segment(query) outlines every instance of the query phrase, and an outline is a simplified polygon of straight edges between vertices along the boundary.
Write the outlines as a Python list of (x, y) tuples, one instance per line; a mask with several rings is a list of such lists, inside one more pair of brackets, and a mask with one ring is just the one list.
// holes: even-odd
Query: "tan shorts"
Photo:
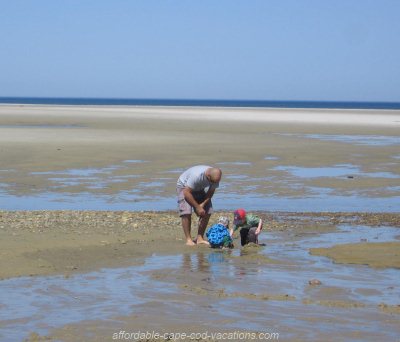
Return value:
[[(191, 215), (193, 210), (192, 206), (185, 200), (183, 192), (183, 188), (177, 188), (177, 191), (179, 216), (187, 215)], [(193, 191), (192, 194), (195, 200), (199, 203), (203, 202), (205, 200), (206, 196), (206, 195), (205, 191)], [(211, 199), (204, 208), (206, 212), (206, 214), (212, 214), (213, 212), (212, 204)]]

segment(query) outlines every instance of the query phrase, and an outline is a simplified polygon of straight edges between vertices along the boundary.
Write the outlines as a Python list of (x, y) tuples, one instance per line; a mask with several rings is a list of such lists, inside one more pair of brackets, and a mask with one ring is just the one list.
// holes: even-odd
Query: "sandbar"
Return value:
[(338, 245), (328, 248), (311, 248), (310, 253), (314, 255), (326, 256), (333, 259), (336, 263), (367, 265), (376, 268), (400, 268), (400, 242), (386, 242), (384, 243), (366, 243), (348, 244)]

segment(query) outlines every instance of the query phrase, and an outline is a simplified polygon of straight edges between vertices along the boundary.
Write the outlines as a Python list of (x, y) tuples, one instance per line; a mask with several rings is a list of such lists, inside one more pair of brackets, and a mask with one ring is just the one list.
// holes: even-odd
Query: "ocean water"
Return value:
[(0, 97), (0, 104), (26, 104), (49, 105), (89, 105), (136, 106), (181, 106), (226, 107), (237, 107), (292, 108), (319, 108), (342, 109), (375, 109), (400, 110), (400, 102), (367, 102), (345, 101), (299, 101), (277, 100), (232, 100), (210, 99), (156, 99), (98, 98), (78, 98), (56, 97), (49, 98), (41, 97)]

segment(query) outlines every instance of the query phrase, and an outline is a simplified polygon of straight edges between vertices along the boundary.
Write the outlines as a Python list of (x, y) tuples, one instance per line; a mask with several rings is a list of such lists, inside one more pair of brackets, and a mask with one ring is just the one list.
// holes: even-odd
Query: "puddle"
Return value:
[(267, 156), (263, 159), (268, 160), (279, 160), (280, 158), (279, 157), (271, 156)]
[(282, 136), (304, 137), (306, 138), (327, 141), (333, 141), (346, 143), (355, 145), (368, 146), (385, 146), (400, 145), (400, 136), (392, 136), (370, 135), (341, 135), (319, 134), (303, 134), (281, 133), (273, 133)]
[(291, 174), (296, 177), (303, 178), (311, 178), (334, 177), (352, 177), (356, 176), (360, 177), (379, 178), (388, 178), (392, 179), (396, 178), (400, 178), (400, 175), (395, 174), (390, 172), (362, 172), (359, 167), (351, 164), (341, 164), (328, 167), (309, 167), (287, 166), (278, 166), (273, 168), (272, 170), (283, 171), (287, 172)]
[(235, 166), (250, 166), (253, 164), (250, 162), (243, 162), (238, 161), (234, 162), (220, 162), (215, 164), (218, 165), (226, 165), (230, 166), (228, 165)]
[(47, 180), (53, 183), (50, 187), (52, 189), (59, 189), (71, 187), (84, 187), (86, 191), (92, 189), (94, 190), (105, 189), (116, 183), (123, 183), (129, 181), (129, 179), (140, 178), (142, 175), (112, 175), (116, 171), (121, 170), (124, 166), (113, 165), (108, 167), (97, 169), (93, 168), (81, 169), (70, 169), (62, 171), (31, 172), (30, 174), (34, 176), (47, 176)]
[(118, 183), (125, 183), (130, 178), (132, 179), (141, 177), (138, 175), (134, 175), (127, 177), (114, 177), (110, 179), (94, 178), (72, 178), (72, 180), (68, 178), (49, 178), (49, 180), (58, 183), (51, 188), (61, 189), (59, 188), (66, 188), (74, 186), (83, 186), (86, 190), (93, 189), (106, 189), (110, 187), (110, 185)]
[(161, 172), (162, 173), (166, 173), (179, 174), (183, 173), (185, 170), (185, 169), (178, 168), (180, 169), (174, 169)]
[[(250, 166), (247, 162), (239, 161), (226, 164), (232, 164), (232, 170), (225, 173), (224, 180), (215, 195), (213, 202), (216, 209), (232, 209), (238, 207), (245, 207), (249, 210), (290, 211), (346, 211), (395, 212), (399, 210), (400, 195), (396, 186), (389, 187), (357, 189), (346, 188), (344, 193), (340, 193), (334, 188), (328, 188), (305, 186), (302, 179), (307, 179), (327, 177), (352, 178), (360, 177), (398, 179), (400, 175), (389, 172), (362, 172), (358, 166), (350, 164), (340, 164), (329, 167), (310, 168), (293, 166), (277, 166), (270, 170), (283, 171), (282, 176), (251, 177), (244, 172), (235, 171), (236, 165)], [(58, 171), (30, 172), (31, 177), (42, 177), (49, 183), (41, 189), (13, 183), (0, 183), (0, 208), (4, 210), (126, 210), (177, 210), (175, 192), (166, 189), (175, 186), (178, 175), (184, 170), (176, 169), (157, 172), (160, 177), (147, 178), (142, 174), (118, 174), (130, 172), (127, 163), (100, 168), (69, 169)], [(14, 171), (2, 169), (0, 173), (0, 180), (8, 172)], [(146, 162), (142, 160), (130, 160), (133, 164)], [(271, 174), (268, 169), (265, 174)], [(295, 177), (290, 180), (288, 176)]]
[(61, 171), (56, 171), (36, 172), (32, 172), (29, 174), (34, 175), (64, 175), (74, 177), (89, 177), (95, 175), (107, 174), (111, 174), (116, 170), (120, 169), (123, 167), (117, 165), (113, 165), (105, 168), (95, 169), (96, 168), (78, 169), (69, 169)]
[(338, 165), (331, 167), (319, 167), (311, 168), (291, 166), (278, 166), (273, 168), (273, 170), (282, 171), (288, 172), (294, 176), (302, 178), (308, 178), (331, 177), (340, 177), (353, 174), (358, 174), (360, 170), (356, 167), (351, 165)]
[(22, 128), (26, 128), (41, 129), (45, 128), (45, 129), (49, 128), (50, 129), (59, 128), (63, 129), (78, 128), (84, 128), (87, 126), (74, 124), (59, 125), (55, 124), (56, 125), (48, 124), (14, 124), (12, 125), (0, 125), (0, 129), (2, 128), (11, 129), (16, 128), (14, 129)]
[(139, 160), (125, 160), (122, 162), (127, 163), (146, 163), (149, 161)]
[(148, 188), (158, 188), (164, 186), (165, 184), (164, 182), (156, 181), (153, 181), (149, 182), (144, 182), (139, 184), (139, 187)]
[[(281, 338), (303, 338), (309, 340), (326, 340), (332, 330), (341, 337), (353, 332), (356, 326), (363, 326), (358, 335), (360, 341), (373, 337), (379, 333), (382, 340), (392, 340), (398, 337), (400, 332), (395, 316), (390, 316), (379, 309), (381, 303), (400, 305), (399, 269), (376, 270), (365, 266), (344, 265), (332, 263), (328, 258), (312, 256), (307, 252), (310, 247), (326, 247), (340, 243), (358, 242), (362, 239), (379, 242), (392, 241), (399, 230), (391, 227), (340, 226), (338, 232), (324, 234), (287, 232), (270, 232), (261, 234), (261, 242), (266, 242), (266, 247), (257, 249), (253, 256), (265, 256), (280, 263), (264, 263), (257, 258), (251, 259), (239, 248), (225, 252), (208, 249), (167, 256), (154, 255), (146, 259), (143, 265), (74, 275), (68, 278), (60, 276), (27, 278), (17, 278), (0, 281), (0, 339), (5, 340), (21, 340), (34, 331), (42, 335), (48, 334), (51, 330), (66, 324), (88, 320), (104, 320), (108, 318), (135, 314), (168, 324), (179, 321), (182, 327), (192, 322), (205, 322), (208, 331), (220, 331), (220, 322), (224, 322), (224, 329), (264, 331), (268, 328), (280, 333)], [(334, 306), (327, 308), (316, 301), (322, 299), (344, 303), (362, 303), (356, 308)], [(315, 287), (309, 285), (308, 280), (318, 278), (323, 284)], [(269, 301), (261, 296), (270, 296)]]
[(130, 191), (122, 191), (114, 195), (108, 195), (102, 194), (98, 195), (88, 192), (71, 193), (61, 192), (42, 192), (36, 195), (11, 195), (6, 191), (0, 187), (0, 208), (3, 210), (132, 210), (136, 211), (149, 210), (157, 210), (161, 211), (166, 210), (176, 209), (176, 201), (175, 196), (167, 197), (162, 197), (153, 193), (149, 194), (145, 194), (137, 188)]
[(398, 136), (362, 135), (336, 135), (306, 134), (305, 137), (308, 138), (321, 140), (342, 142), (356, 145), (379, 146), (383, 146), (400, 145), (400, 137)]
[(249, 178), (247, 175), (237, 175), (232, 174), (228, 175), (225, 175), (224, 179), (225, 178), (229, 180), (245, 180)]

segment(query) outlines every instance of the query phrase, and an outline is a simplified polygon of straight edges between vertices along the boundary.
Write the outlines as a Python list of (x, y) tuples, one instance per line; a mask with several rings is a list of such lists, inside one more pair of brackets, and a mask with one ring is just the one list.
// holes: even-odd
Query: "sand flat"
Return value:
[[(227, 279), (218, 282), (211, 271), (223, 264), (220, 259), (209, 260), (210, 249), (185, 247), (179, 219), (175, 211), (159, 211), (156, 204), (145, 211), (111, 211), (104, 205), (101, 211), (50, 211), (0, 211), (0, 278), (12, 288), (13, 281), (45, 299), (41, 313), (48, 312), (47, 297), (60, 300), (60, 293), (79, 293), (75, 296), (61, 297), (90, 312), (92, 303), (97, 315), (99, 308), (96, 296), (87, 303), (88, 296), (80, 292), (86, 285), (65, 292), (64, 286), (73, 288), (82, 274), (82, 284), (91, 284), (122, 266), (122, 274), (116, 276), (122, 290), (148, 298), (145, 304), (135, 306), (136, 312), (122, 313), (117, 309), (106, 308), (107, 316), (90, 321), (60, 322), (50, 331), (38, 334), (44, 322), (31, 316), (20, 324), (30, 324), (26, 334), (33, 340), (48, 336), (58, 340), (81, 340), (90, 335), (97, 340), (109, 340), (117, 329), (152, 329), (156, 320), (166, 329), (183, 330), (182, 317), (189, 323), (214, 318), (238, 328), (244, 317), (257, 322), (256, 330), (277, 326), (283, 337), (322, 340), (331, 338), (331, 330), (340, 331), (340, 339), (362, 338), (389, 339), (398, 334), (398, 319), (386, 315), (398, 312), (398, 302), (389, 299), (379, 307), (371, 294), (377, 293), (384, 298), (394, 298), (398, 290), (389, 280), (373, 289), (356, 278), (352, 280), (359, 289), (361, 304), (355, 308), (347, 280), (336, 286), (331, 285), (325, 268), (311, 262), (313, 273), (309, 274), (308, 260), (302, 265), (284, 258), (282, 248), (270, 258), (268, 253), (279, 240), (288, 252), (301, 248), (299, 241), (335, 231), (340, 224), (356, 225), (400, 227), (400, 218), (394, 202), (393, 213), (285, 213), (264, 210), (258, 213), (266, 222), (264, 237), (268, 243), (265, 251), (242, 257), (238, 248), (226, 269)], [(176, 179), (182, 170), (195, 164), (216, 164), (224, 170), (223, 184), (216, 207), (231, 193), (246, 199), (255, 193), (259, 196), (306, 198), (314, 194), (309, 189), (329, 189), (327, 196), (366, 196), (372, 200), (397, 196), (400, 173), (398, 146), (400, 111), (192, 108), (0, 105), (0, 200), (16, 199), (50, 192), (56, 195), (67, 194), (81, 204), (94, 195), (116, 197), (122, 192), (137, 192), (138, 200), (145, 196), (174, 196)], [(123, 267), (138, 267), (154, 256), (167, 256), (178, 264), (150, 272), (151, 278), (166, 285), (174, 294), (155, 295), (150, 288), (132, 287), (132, 277)], [(259, 278), (270, 283), (265, 289), (247, 280), (245, 289), (220, 291), (232, 285), (232, 276), (240, 287), (241, 277), (261, 277), (274, 270), (280, 277)], [(215, 300), (229, 306), (229, 314), (216, 312)], [(322, 278), (322, 288), (309, 288), (309, 278)], [(4, 328), (22, 330), (7, 317), (2, 322)], [(354, 331), (355, 326), (364, 327), (366, 321), (373, 331)], [(219, 211), (211, 218), (214, 223), (219, 214), (232, 215), (231, 211)], [(284, 276), (300, 269), (296, 280)], [(204, 326), (194, 323), (191, 328), (201, 332)], [(273, 311), (273, 315), (266, 315), (265, 304)], [(368, 144), (381, 137), (383, 144)], [(42, 281), (54, 282), (49, 290)], [(296, 317), (292, 324), (287, 323), (287, 317)], [(325, 304), (332, 306), (330, 314), (326, 312)], [(246, 307), (235, 303), (246, 299)], [(19, 307), (18, 301), (5, 306)], [(312, 334), (315, 325), (322, 329)], [(101, 302), (113, 291), (112, 286)], [(252, 309), (263, 314), (254, 316)], [(86, 274), (104, 268), (100, 273)], [(325, 286), (333, 291), (323, 291)]]
[[(340, 164), (353, 164), (363, 172), (376, 172), (377, 166), (388, 175), (392, 173), (395, 177), (355, 177), (351, 183), (343, 179), (329, 179), (329, 186), (341, 193), (354, 191), (372, 193), (392, 192), (398, 183), (399, 165), (394, 158), (398, 155), (398, 145), (371, 146), (325, 138), (335, 136), (358, 136), (368, 141), (368, 137), (382, 136), (392, 140), (399, 136), (400, 111), (292, 109), (157, 107), (60, 106), (0, 105), (0, 137), (1, 183), (11, 185), (7, 190), (19, 195), (30, 194), (34, 191), (57, 191), (57, 183), (48, 179), (56, 177), (44, 173), (88, 168), (107, 169), (117, 166), (112, 172), (112, 176), (139, 176), (135, 178), (125, 178), (126, 182), (113, 182), (107, 174), (102, 180), (108, 181), (102, 193), (115, 194), (125, 189), (132, 189), (163, 177), (169, 177), (160, 191), (165, 195), (173, 193), (177, 175), (170, 172), (199, 164), (219, 164), (229, 174), (236, 177), (235, 172), (242, 172), (251, 182), (245, 186), (257, 187), (261, 195), (274, 193), (280, 195), (305, 195), (305, 191), (298, 187), (288, 187), (287, 177), (292, 175), (276, 167), (330, 167)], [(302, 179), (304, 188), (323, 185), (318, 178)], [(73, 188), (60, 190), (75, 192), (80, 191), (95, 192), (82, 184)], [(243, 192), (238, 181), (232, 181), (227, 185), (238, 192)], [(127, 164), (125, 160), (140, 160), (146, 163)], [(323, 135), (320, 139), (310, 138), (309, 135)], [(265, 182), (266, 176), (275, 177), (272, 181)], [(243, 161), (252, 167), (235, 164)]]
[(340, 109), (315, 109), (311, 108), (303, 109), (271, 108), (248, 108), (226, 107), (176, 107), (170, 106), (166, 107), (160, 106), (80, 106), (26, 105), (0, 105), (0, 111), (1, 115), (21, 116), (26, 118), (55, 116), (59, 118), (65, 116), (69, 118), (107, 118), (111, 117), (121, 119), (144, 119), (198, 121), (227, 121), (285, 123), (297, 123), (330, 125), (335, 124), (341, 125), (374, 126), (400, 127), (399, 110)]

